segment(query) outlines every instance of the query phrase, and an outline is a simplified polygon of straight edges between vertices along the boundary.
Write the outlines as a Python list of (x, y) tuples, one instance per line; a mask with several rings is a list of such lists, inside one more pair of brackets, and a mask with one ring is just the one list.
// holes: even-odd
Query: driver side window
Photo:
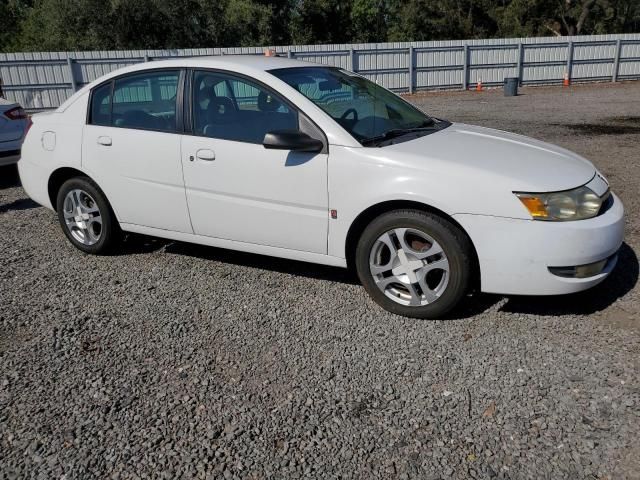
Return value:
[(196, 71), (193, 78), (192, 97), (193, 132), (195, 135), (234, 141), (261, 144), (266, 133), (273, 130), (290, 129), (298, 129), (298, 113), (287, 105), (281, 98), (258, 84), (244, 78), (216, 72)]

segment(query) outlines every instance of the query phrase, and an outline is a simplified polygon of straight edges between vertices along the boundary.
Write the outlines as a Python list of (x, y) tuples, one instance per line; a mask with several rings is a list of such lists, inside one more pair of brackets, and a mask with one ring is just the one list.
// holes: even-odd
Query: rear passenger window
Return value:
[(90, 123), (96, 125), (109, 126), (111, 121), (110, 115), (111, 109), (111, 89), (112, 85), (110, 81), (109, 83), (101, 86), (94, 90), (91, 103), (91, 108)]
[(194, 133), (201, 136), (252, 143), (262, 144), (266, 133), (273, 130), (288, 129), (298, 129), (298, 116), (296, 111), (291, 108), (279, 97), (257, 84), (245, 79), (224, 74), (209, 72), (196, 72), (194, 76), (193, 89), (193, 115)]
[(177, 94), (180, 71), (153, 71), (135, 74), (117, 79), (113, 86), (113, 96), (112, 100), (109, 83), (109, 94), (102, 91), (107, 85), (100, 87), (93, 92), (91, 108), (91, 123), (97, 125), (108, 125), (125, 128), (172, 132), (176, 131)]

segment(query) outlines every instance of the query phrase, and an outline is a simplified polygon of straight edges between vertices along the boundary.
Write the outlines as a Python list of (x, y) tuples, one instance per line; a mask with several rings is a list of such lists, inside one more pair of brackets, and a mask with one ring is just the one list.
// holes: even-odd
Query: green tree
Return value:
[(353, 0), (350, 14), (351, 16), (352, 42), (361, 43), (386, 41), (387, 36), (387, 26), (390, 4), (388, 0)]
[(252, 0), (230, 0), (226, 5), (222, 16), (223, 22), (222, 26), (224, 34), (223, 44), (230, 46), (246, 46), (267, 45), (272, 43), (271, 29), (273, 10), (271, 5), (262, 5)]
[(472, 32), (464, 2), (459, 2), (455, 0), (409, 0), (404, 2), (397, 2), (391, 14), (389, 29), (389, 40), (394, 41), (413, 41), (447, 39), (456, 39), (468, 37)]
[(4, 0), (0, 2), (0, 52), (12, 51), (19, 43), (21, 32), (21, 23), (31, 7), (31, 1), (23, 0)]
[(640, 31), (640, 0), (0, 0), (0, 51), (102, 50), (113, 49), (184, 48), (366, 42), (401, 41), (581, 34), (621, 33)]
[(351, 12), (351, 2), (338, 0), (299, 0), (292, 10), (290, 26), (291, 37), (293, 44), (318, 44), (345, 43), (350, 41), (352, 37)]

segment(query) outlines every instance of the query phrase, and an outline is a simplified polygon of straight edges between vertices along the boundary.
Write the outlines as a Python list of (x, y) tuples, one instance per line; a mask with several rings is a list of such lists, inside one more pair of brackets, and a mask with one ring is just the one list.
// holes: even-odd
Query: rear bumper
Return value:
[[(622, 244), (624, 231), (624, 210), (620, 199), (613, 194), (613, 203), (607, 211), (593, 219), (571, 222), (547, 222), (462, 214), (454, 216), (471, 237), (478, 254), (481, 272), (481, 290), (489, 293), (533, 295), (553, 295), (571, 293), (587, 289), (598, 284), (610, 274), (616, 263), (616, 253)], [(550, 269), (557, 272), (557, 267), (577, 267), (603, 261), (598, 273), (584, 278), (556, 275)]]
[(55, 210), (49, 199), (47, 188), (50, 172), (23, 158), (18, 164), (18, 170), (22, 186), (29, 197), (37, 203), (50, 209)]
[(21, 154), (20, 149), (12, 149), (8, 150), (0, 150), (0, 166), (3, 166), (13, 164), (19, 161)]

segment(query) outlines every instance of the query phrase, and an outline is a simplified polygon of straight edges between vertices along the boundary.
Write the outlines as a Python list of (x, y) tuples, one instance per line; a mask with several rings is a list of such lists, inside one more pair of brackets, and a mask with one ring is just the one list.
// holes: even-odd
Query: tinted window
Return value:
[(209, 72), (196, 72), (194, 76), (193, 89), (193, 113), (194, 133), (201, 136), (253, 143), (262, 143), (266, 133), (273, 130), (288, 129), (298, 129), (297, 112), (284, 103), (278, 96), (251, 81), (229, 75)]
[[(179, 71), (162, 71), (160, 72), (147, 72), (124, 77), (116, 80), (114, 85), (111, 118), (111, 125), (117, 127), (164, 131), (176, 131), (176, 116), (177, 94), (179, 75)], [(92, 112), (96, 107), (95, 102), (92, 101)], [(94, 100), (98, 95), (98, 89), (94, 93)]]
[(101, 86), (94, 90), (93, 93), (91, 103), (91, 108), (90, 123), (96, 125), (109, 126), (111, 120), (110, 116), (111, 100), (111, 81), (109, 83)]

